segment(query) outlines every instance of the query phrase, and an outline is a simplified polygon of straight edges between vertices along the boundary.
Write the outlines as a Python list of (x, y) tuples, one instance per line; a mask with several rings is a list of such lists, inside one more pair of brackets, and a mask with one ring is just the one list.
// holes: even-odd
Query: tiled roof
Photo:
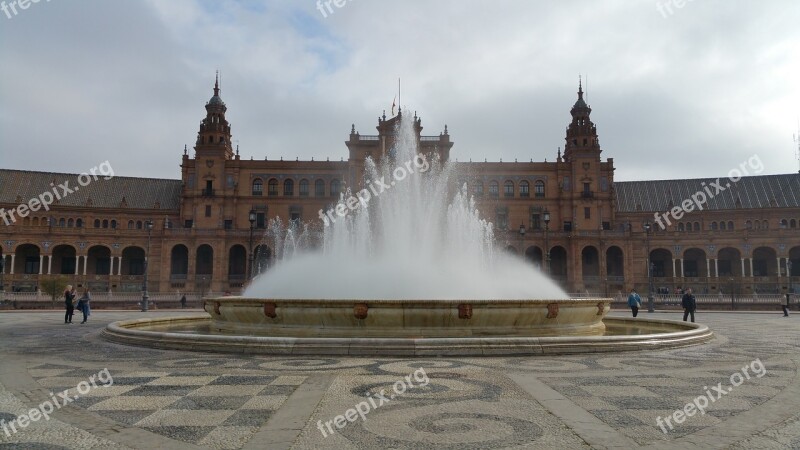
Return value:
[[(617, 211), (624, 212), (646, 211), (651, 212), (668, 210), (701, 191), (708, 197), (703, 209), (712, 210), (773, 208), (788, 207), (800, 207), (800, 174), (785, 174), (744, 177), (735, 183), (725, 177), (719, 178), (618, 182), (614, 183)], [(718, 193), (712, 183), (717, 183), (725, 190)], [(714, 196), (707, 196), (706, 186)]]
[[(126, 208), (137, 209), (152, 209), (156, 208), (164, 210), (178, 210), (180, 206), (181, 190), (181, 180), (122, 177), (116, 176), (107, 180), (102, 176), (83, 187), (78, 184), (78, 174), (72, 174), (0, 169), (0, 203), (21, 204), (46, 192), (53, 192), (53, 187), (68, 181), (67, 187), (75, 191), (64, 196), (57, 205), (66, 206), (109, 208), (121, 207), (124, 199)], [(62, 189), (57, 189), (61, 195)]]

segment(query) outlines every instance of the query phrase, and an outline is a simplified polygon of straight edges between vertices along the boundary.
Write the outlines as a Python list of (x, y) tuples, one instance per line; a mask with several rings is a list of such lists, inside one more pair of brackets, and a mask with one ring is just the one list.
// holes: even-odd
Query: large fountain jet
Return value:
[[(283, 258), (276, 266), (257, 278), (245, 292), (245, 297), (292, 299), (553, 299), (567, 299), (566, 294), (531, 264), (519, 258), (495, 250), (493, 225), (480, 217), (474, 201), (464, 185), (454, 189), (454, 163), (436, 161), (434, 154), (421, 155), (412, 121), (399, 118), (396, 144), (378, 161), (367, 158), (363, 185), (342, 194), (339, 204), (329, 211), (321, 211), (318, 226), (324, 227), (324, 243), (319, 251), (296, 249), (292, 252), (281, 251)], [(303, 236), (298, 230), (272, 230), (273, 243), (283, 248)]]

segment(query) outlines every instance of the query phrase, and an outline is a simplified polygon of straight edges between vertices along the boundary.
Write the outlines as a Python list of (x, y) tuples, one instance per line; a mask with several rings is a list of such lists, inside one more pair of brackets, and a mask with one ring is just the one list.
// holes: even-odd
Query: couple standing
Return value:
[(83, 320), (81, 324), (85, 323), (91, 313), (90, 306), (91, 296), (89, 288), (84, 289), (82, 297), (77, 300), (77, 294), (74, 287), (68, 284), (64, 293), (65, 299), (66, 314), (65, 315), (65, 324), (71, 324), (73, 315), (76, 308), (83, 313)]

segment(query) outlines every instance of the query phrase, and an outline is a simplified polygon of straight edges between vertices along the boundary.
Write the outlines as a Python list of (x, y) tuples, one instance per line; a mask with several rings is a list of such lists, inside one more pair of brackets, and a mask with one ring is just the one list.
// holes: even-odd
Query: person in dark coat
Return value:
[(684, 310), (683, 321), (687, 321), (688, 316), (691, 315), (691, 322), (695, 323), (696, 300), (691, 288), (688, 288), (682, 298), (682, 306)]
[(785, 304), (782, 305), (782, 309), (784, 314), (784, 318), (789, 316), (789, 310), (791, 295), (790, 293), (786, 293), (785, 296)]
[(73, 303), (76, 295), (75, 290), (72, 285), (67, 285), (64, 293), (66, 313), (65, 314), (65, 324), (71, 324), (73, 315), (74, 314), (75, 304)]
[(628, 304), (632, 311), (633, 318), (637, 317), (639, 308), (641, 307), (641, 299), (635, 289), (631, 289), (628, 299)]
[(185, 294), (183, 294), (180, 300), (181, 308), (186, 308), (187, 300)]

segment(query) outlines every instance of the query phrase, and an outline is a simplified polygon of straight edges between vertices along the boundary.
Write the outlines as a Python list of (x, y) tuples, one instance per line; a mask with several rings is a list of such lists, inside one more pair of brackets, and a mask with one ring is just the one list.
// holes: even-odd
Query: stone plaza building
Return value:
[[(318, 240), (323, 225), (318, 212), (334, 207), (348, 186), (354, 193), (363, 183), (365, 158), (390, 158), (402, 112), (393, 117), (380, 116), (376, 135), (362, 135), (352, 126), (347, 142), (348, 156), (338, 161), (242, 160), (232, 144), (231, 126), (226, 119), (227, 108), (216, 84), (199, 129), (193, 152), (183, 149), (180, 180), (116, 177), (83, 185), (77, 175), (0, 169), (0, 207), (5, 210), (0, 227), (0, 248), (4, 291), (35, 292), (48, 279), (60, 275), (95, 291), (136, 292), (141, 290), (148, 255), (148, 286), (152, 292), (240, 292), (250, 273), (267, 271), (280, 251), (266, 231), (273, 219), (280, 218), (284, 224), (309, 224), (313, 241)], [(495, 224), (497, 244), (549, 274), (568, 291), (612, 296), (633, 288), (647, 293), (649, 280), (654, 291), (669, 292), (690, 287), (701, 293), (746, 295), (800, 291), (800, 174), (743, 177), (716, 192), (706, 188), (718, 184), (718, 178), (621, 182), (614, 180), (614, 158), (602, 159), (597, 129), (579, 86), (578, 99), (572, 109), (563, 149), (549, 162), (457, 162), (458, 185), (466, 184), (484, 216)], [(446, 126), (438, 135), (424, 135), (420, 117), (412, 118), (421, 152), (449, 161), (454, 144)], [(67, 180), (82, 188), (23, 218), (6, 214)], [(700, 191), (708, 194), (702, 210), (672, 216), (668, 214)]]

